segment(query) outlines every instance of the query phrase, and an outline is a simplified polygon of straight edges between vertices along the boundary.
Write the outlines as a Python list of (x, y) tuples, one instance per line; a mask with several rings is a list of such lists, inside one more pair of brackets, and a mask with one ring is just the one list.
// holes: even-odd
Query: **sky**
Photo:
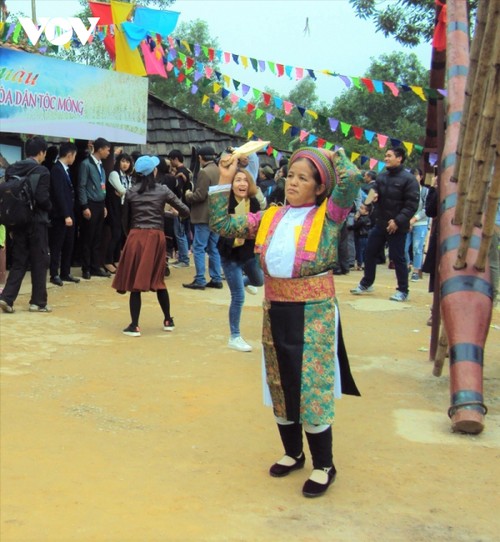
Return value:
[[(179, 23), (202, 19), (207, 23), (211, 36), (217, 39), (220, 49), (231, 53), (292, 66), (312, 69), (316, 71), (325, 70), (349, 76), (363, 76), (371, 63), (371, 59), (392, 51), (414, 52), (425, 67), (430, 67), (431, 49), (430, 43), (413, 48), (405, 48), (394, 40), (375, 32), (374, 23), (356, 18), (348, 0), (177, 0), (169, 9), (180, 12)], [(261, 73), (231, 63), (222, 65), (221, 72), (239, 81), (259, 90), (270, 88), (280, 93), (288, 93), (297, 83), (285, 76), (279, 78), (268, 71)], [(37, 17), (72, 17), (82, 9), (77, 0), (36, 0)], [(318, 74), (316, 84), (318, 98), (328, 104), (346, 88), (340, 78)], [(8, 9), (13, 13), (22, 11), (26, 16), (31, 16), (31, 0), (7, 0)]]

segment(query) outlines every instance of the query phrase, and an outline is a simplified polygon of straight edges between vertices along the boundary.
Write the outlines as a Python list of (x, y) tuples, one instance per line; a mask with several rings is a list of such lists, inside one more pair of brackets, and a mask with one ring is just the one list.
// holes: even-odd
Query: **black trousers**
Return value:
[(26, 228), (12, 231), (12, 260), (11, 267), (5, 287), (1, 295), (2, 299), (12, 306), (17, 298), (23, 279), (29, 267), (31, 271), (32, 292), (29, 304), (34, 304), (44, 307), (47, 303), (47, 290), (46, 286), (49, 263), (48, 230), (48, 224), (34, 223)]
[(74, 226), (66, 226), (64, 218), (53, 218), (52, 225), (49, 229), (50, 264), (50, 276), (53, 277), (58, 275), (63, 276), (68, 276), (71, 272), (71, 265), (74, 243)]
[(102, 266), (100, 250), (103, 232), (105, 202), (95, 202), (89, 201), (88, 205), (91, 212), (91, 217), (89, 220), (82, 218), (80, 225), (81, 231), (82, 272), (97, 272)]

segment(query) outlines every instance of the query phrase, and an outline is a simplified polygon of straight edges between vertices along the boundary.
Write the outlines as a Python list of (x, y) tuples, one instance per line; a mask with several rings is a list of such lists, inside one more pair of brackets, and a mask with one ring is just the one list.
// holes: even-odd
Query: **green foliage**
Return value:
[[(383, 33), (385, 37), (392, 36), (401, 44), (411, 47), (418, 45), (422, 42), (430, 42), (434, 31), (435, 9), (435, 0), (395, 0), (388, 2), (380, 2), (380, 0), (349, 0), (357, 16), (362, 19), (372, 20), (377, 30)], [(478, 0), (467, 0), (472, 15), (477, 6)]]

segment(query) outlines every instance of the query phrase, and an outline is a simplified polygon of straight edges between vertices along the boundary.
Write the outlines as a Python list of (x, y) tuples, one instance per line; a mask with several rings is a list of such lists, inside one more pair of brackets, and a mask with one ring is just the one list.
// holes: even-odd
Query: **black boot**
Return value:
[(315, 470), (323, 470), (327, 475), (327, 481), (323, 484), (310, 479), (306, 481), (303, 487), (303, 495), (307, 497), (316, 497), (325, 493), (330, 485), (335, 480), (336, 474), (336, 470), (333, 463), (332, 450), (332, 429), (330, 425), (328, 429), (320, 433), (310, 433), (306, 432), (306, 434), (313, 462), (313, 466)]
[(295, 460), (295, 463), (289, 466), (276, 463), (270, 467), (270, 475), (274, 477), (282, 477), (287, 475), (291, 472), (298, 469), (303, 468), (305, 460), (305, 455), (303, 454), (302, 425), (298, 423), (294, 423), (286, 425), (282, 424), (277, 424), (286, 455)]

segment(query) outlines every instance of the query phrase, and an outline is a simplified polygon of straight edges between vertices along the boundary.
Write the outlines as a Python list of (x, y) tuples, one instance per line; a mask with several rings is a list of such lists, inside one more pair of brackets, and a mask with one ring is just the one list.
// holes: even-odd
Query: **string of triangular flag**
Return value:
[(232, 62), (247, 69), (251, 66), (255, 72), (264, 72), (268, 70), (278, 77), (287, 76), (291, 79), (300, 80), (307, 76), (317, 80), (316, 73), (333, 77), (339, 77), (348, 88), (354, 86), (359, 89), (365, 89), (371, 93), (384, 93), (384, 89), (388, 88), (393, 96), (398, 97), (401, 92), (412, 92), (425, 102), (428, 98), (441, 99), (447, 95), (447, 91), (443, 89), (437, 89), (415, 85), (378, 80), (359, 76), (351, 76), (343, 75), (324, 69), (318, 70), (292, 66), (268, 60), (260, 60), (243, 55), (224, 51), (195, 43), (191, 43), (179, 38), (175, 38), (177, 47), (182, 47), (197, 58), (202, 54), (210, 61), (216, 60), (228, 64)]
[[(262, 139), (255, 135), (254, 131), (247, 129), (210, 96), (204, 93), (201, 97), (201, 104), (210, 107), (222, 122), (231, 125), (237, 134), (245, 128), (247, 139)], [(329, 150), (339, 148), (339, 146), (304, 130), (295, 131), (289, 129), (290, 126), (281, 125), (282, 133), (285, 134), (290, 131), (290, 137), (294, 138), (298, 136), (301, 142), (305, 141), (308, 146), (315, 146)], [(187, 69), (184, 65), (179, 68), (170, 63), (167, 66), (167, 71), (173, 71), (175, 79), (179, 84), (183, 84), (189, 90), (192, 95), (198, 95), (200, 89), (194, 80), (190, 79), (186, 74)], [(352, 152), (350, 158), (352, 162), (360, 161), (361, 167), (368, 162), (369, 169), (376, 169), (379, 173), (385, 166), (384, 162), (375, 158), (370, 157), (357, 152)], [(266, 150), (269, 156), (273, 155), (278, 161), (281, 156), (280, 152), (269, 145)], [(280, 128), (279, 119), (274, 120), (279, 122), (277, 128)], [(190, 72), (194, 71), (191, 67)]]
[[(197, 58), (202, 54), (210, 61), (216, 60), (228, 64), (232, 62), (247, 69), (251, 66), (256, 72), (263, 72), (267, 70), (278, 77), (287, 76), (298, 81), (306, 77), (310, 77), (315, 80), (318, 73), (323, 75), (340, 78), (347, 88), (355, 87), (359, 89), (365, 89), (371, 93), (383, 93), (388, 88), (393, 96), (398, 97), (403, 92), (412, 92), (425, 102), (428, 98), (441, 99), (447, 95), (447, 90), (393, 82), (377, 80), (365, 77), (344, 75), (324, 69), (319, 70), (288, 65), (268, 60), (261, 60), (239, 54), (232, 53), (176, 38), (177, 47), (182, 47)], [(3, 21), (0, 25), (0, 41), (5, 42), (11, 41), (15, 44), (19, 43), (22, 27), (19, 22), (8, 23)], [(98, 25), (89, 41), (96, 35), (102, 42), (109, 36), (115, 36), (115, 24)], [(67, 49), (82, 46), (76, 37), (63, 46)], [(46, 47), (39, 47), (39, 52), (46, 53)], [(156, 39), (156, 34), (148, 33), (151, 38)], [(61, 33), (65, 30), (56, 28), (56, 33)]]
[[(240, 82), (233, 80), (229, 77), (200, 62), (196, 63), (193, 57), (188, 57), (175, 49), (170, 49), (167, 55), (167, 68), (174, 61), (179, 69), (184, 67), (187, 73), (194, 71), (194, 78), (196, 83), (201, 77), (211, 81), (214, 75), (217, 77), (218, 81), (224, 81), (223, 85), (216, 82), (212, 82), (214, 94), (219, 94), (224, 98), (229, 98), (234, 105), (243, 110), (249, 115), (254, 114), (257, 120), (264, 116), (268, 126), (272, 121), (286, 133), (290, 129), (293, 137), (300, 136), (305, 131), (264, 110), (225, 88), (224, 84), (228, 85), (233, 81), (235, 88), (239, 88)], [(347, 138), (352, 133), (357, 140), (361, 140), (363, 136), (370, 145), (376, 138), (379, 148), (383, 148), (389, 143), (394, 147), (404, 145), (409, 155), (415, 150), (419, 153), (423, 152), (423, 147), (412, 142), (406, 141), (347, 123), (334, 118), (321, 115), (314, 111), (294, 104), (280, 98), (245, 85), (244, 96), (252, 89), (254, 99), (263, 98), (264, 103), (267, 107), (273, 102), (279, 110), (284, 110), (288, 116), (295, 106), (303, 118), (306, 113), (316, 122), (329, 126), (331, 132), (337, 132), (339, 127), (342, 135)]]

